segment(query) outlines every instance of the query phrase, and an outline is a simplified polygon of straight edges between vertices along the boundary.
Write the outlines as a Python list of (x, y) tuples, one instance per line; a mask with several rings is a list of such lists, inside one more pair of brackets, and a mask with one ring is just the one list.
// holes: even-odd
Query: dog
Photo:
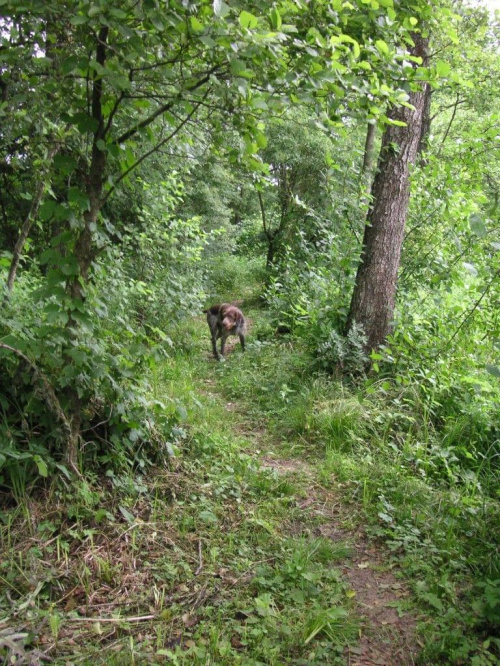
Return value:
[[(242, 350), (245, 351), (245, 342), (246, 324), (244, 316), (240, 309), (230, 304), (224, 303), (215, 305), (204, 311), (207, 315), (207, 321), (210, 329), (213, 353), (215, 358), (220, 361), (224, 354), (226, 339), (231, 335), (238, 335), (240, 340)], [(219, 355), (217, 349), (216, 342), (218, 338), (221, 338), (221, 350)]]

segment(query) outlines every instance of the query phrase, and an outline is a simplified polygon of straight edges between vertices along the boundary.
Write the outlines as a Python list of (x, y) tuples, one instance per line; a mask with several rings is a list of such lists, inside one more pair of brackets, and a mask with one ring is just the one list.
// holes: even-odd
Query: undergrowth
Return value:
[[(152, 399), (176, 405), (180, 418), (169, 464), (161, 468), (137, 468), (135, 474), (114, 474), (39, 488), (29, 495), (21, 489), (16, 507), (3, 506), (0, 535), (2, 592), (0, 606), (4, 619), (0, 625), (0, 650), (20, 664), (50, 658), (54, 664), (84, 663), (107, 664), (158, 663), (189, 664), (343, 664), (343, 647), (355, 640), (358, 622), (337, 564), (348, 556), (348, 547), (317, 536), (313, 528), (320, 521), (298, 508), (296, 498), (304, 493), (304, 479), (300, 473), (282, 477), (274, 470), (261, 468), (255, 456), (255, 441), (246, 419), (235, 412), (228, 418), (229, 403), (220, 399), (218, 382), (232, 379), (239, 349), (223, 365), (211, 361), (202, 316), (196, 322), (176, 327), (171, 339), (180, 341), (175, 354), (151, 370)], [(256, 342), (249, 348), (248, 361), (262, 357)]]
[[(316, 360), (293, 337), (278, 335), (266, 310), (243, 304), (251, 326), (246, 355), (236, 346), (222, 364), (213, 361), (204, 317), (176, 323), (168, 333), (173, 345), (170, 356), (150, 369), (151, 399), (174, 406), (178, 416), (168, 462), (164, 467), (136, 468), (135, 473), (108, 475), (39, 488), (30, 495), (20, 484), (16, 505), (5, 502), (1, 514), (1, 597), (0, 650), (22, 663), (50, 657), (55, 664), (91, 663), (100, 664), (343, 664), (345, 646), (356, 644), (360, 611), (340, 571), (349, 560), (349, 544), (320, 537), (319, 526), (332, 518), (304, 508), (313, 484), (348, 507), (338, 516), (345, 530), (362, 525), (373, 543), (385, 542), (386, 567), (399, 566), (412, 590), (414, 608), (420, 619), (421, 664), (498, 664), (500, 606), (499, 503), (484, 477), (462, 465), (449, 443), (457, 434), (448, 425), (440, 439), (435, 420), (408, 385), (396, 389), (386, 382), (344, 383), (318, 373)], [(289, 474), (260, 466), (259, 459), (275, 455), (298, 462)]]
[(500, 558), (498, 554), (500, 535), (500, 507), (498, 501), (498, 477), (495, 465), (487, 462), (477, 466), (475, 457), (466, 453), (474, 435), (474, 422), (448, 418), (442, 427), (411, 382), (398, 384), (387, 381), (339, 381), (316, 373), (316, 360), (301, 351), (300, 342), (287, 340), (282, 342), (261, 341), (252, 358), (245, 358), (239, 370), (238, 383), (224, 367), (220, 370), (223, 389), (229, 398), (245, 401), (245, 410), (260, 416), (290, 454), (306, 458), (315, 465), (323, 487), (336, 489), (354, 509), (357, 521), (365, 523), (372, 538), (383, 539), (388, 547), (388, 563), (396, 563), (402, 568), (413, 590), (418, 607), (428, 618), (421, 622), (422, 641), (421, 664), (499, 664), (500, 646)]

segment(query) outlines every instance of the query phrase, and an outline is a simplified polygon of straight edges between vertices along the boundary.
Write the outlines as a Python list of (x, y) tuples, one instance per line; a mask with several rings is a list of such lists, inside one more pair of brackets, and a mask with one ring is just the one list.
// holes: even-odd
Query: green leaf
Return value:
[(252, 155), (258, 152), (258, 146), (256, 142), (254, 142), (249, 138), (245, 138), (245, 154), (248, 155)]
[(423, 594), (422, 593), (421, 597), (428, 602), (428, 603), (439, 611), (443, 612), (443, 606), (442, 602), (437, 595), (433, 593), (428, 592)]
[(476, 213), (472, 213), (469, 218), (469, 223), (471, 231), (477, 236), (481, 238), (485, 237), (487, 233), (486, 227), (481, 216)]
[(243, 74), (246, 70), (246, 63), (238, 58), (234, 58), (230, 60), (230, 69), (232, 74), (236, 76), (242, 76)]
[(196, 17), (192, 16), (191, 18), (190, 16), (190, 23), (191, 27), (194, 32), (202, 32), (205, 28), (205, 27)]
[(63, 60), (61, 66), (61, 70), (63, 74), (67, 74), (71, 72), (78, 67), (79, 62), (80, 58), (75, 55), (73, 55)]
[(48, 467), (45, 461), (38, 455), (34, 455), (33, 458), (34, 461), (37, 466), (39, 474), (43, 477), (46, 478), (48, 475)]
[(43, 202), (40, 207), (39, 212), (39, 216), (40, 220), (45, 221), (51, 219), (57, 206), (57, 202), (51, 199)]
[(59, 253), (56, 250), (52, 249), (46, 249), (41, 255), (39, 260), (41, 265), (47, 264), (48, 263), (53, 259), (59, 259), (60, 257)]
[(279, 12), (276, 8), (273, 8), (270, 13), (271, 24), (273, 29), (275, 30), (279, 30), (281, 28), (282, 22), (281, 16)]
[(266, 110), (268, 109), (268, 105), (264, 98), (262, 97), (253, 97), (250, 101), (251, 106), (256, 109)]
[(252, 29), (258, 26), (258, 19), (251, 13), (246, 11), (242, 11), (239, 17), (239, 22), (242, 28)]
[(488, 373), (498, 378), (500, 378), (500, 367), (488, 364), (486, 364), (485, 367)]
[(255, 136), (256, 144), (257, 142), (258, 147), (262, 149), (266, 148), (267, 144), (268, 144), (267, 137), (262, 132), (258, 132)]
[(66, 176), (73, 172), (77, 166), (77, 161), (72, 157), (68, 155), (56, 155), (54, 158), (54, 164), (55, 168), (61, 172), (61, 175)]
[(199, 40), (206, 46), (210, 48), (212, 48), (216, 47), (216, 41), (208, 35), (204, 35), (199, 38)]
[(55, 466), (63, 473), (66, 478), (71, 480), (71, 475), (68, 470), (68, 468), (64, 465), (60, 463), (55, 463)]
[(71, 119), (72, 124), (76, 124), (80, 132), (84, 133), (91, 132), (95, 132), (97, 129), (99, 124), (97, 120), (84, 112), (79, 112), (74, 115)]
[(210, 523), (214, 524), (218, 522), (218, 518), (217, 517), (212, 511), (206, 510), (205, 511), (201, 511), (198, 516), (201, 521), (208, 524)]
[(114, 16), (115, 18), (122, 19), (126, 18), (127, 15), (126, 12), (120, 9), (115, 8), (111, 8), (109, 11), (110, 15)]
[(376, 40), (375, 45), (380, 54), (384, 56), (389, 56), (390, 52), (389, 48), (386, 42), (382, 40)]
[(73, 16), (70, 20), (70, 23), (75, 26), (84, 24), (88, 22), (89, 20), (87, 16), (79, 15), (75, 15), (77, 16)]
[(134, 515), (129, 512), (126, 508), (121, 505), (119, 505), (119, 509), (122, 515), (128, 523), (134, 523), (135, 519)]
[(469, 273), (475, 277), (478, 275), (478, 271), (477, 270), (473, 264), (467, 262), (463, 262), (463, 265)]
[(90, 202), (88, 196), (77, 187), (70, 187), (68, 193), (68, 199), (70, 203), (74, 204), (81, 210), (90, 210)]
[(448, 77), (451, 71), (451, 67), (450, 64), (444, 61), (441, 60), (436, 63), (436, 71), (437, 75), (441, 77)]
[(94, 520), (98, 523), (102, 522), (105, 518), (106, 519), (112, 523), (114, 519), (113, 516), (110, 512), (103, 508), (99, 508), (94, 514)]
[(230, 8), (226, 3), (221, 0), (214, 0), (213, 5), (214, 14), (219, 17), (223, 18), (230, 12)]

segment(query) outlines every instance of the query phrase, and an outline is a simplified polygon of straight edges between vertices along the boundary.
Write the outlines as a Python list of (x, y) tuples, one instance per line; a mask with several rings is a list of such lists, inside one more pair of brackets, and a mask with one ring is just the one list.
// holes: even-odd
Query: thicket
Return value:
[[(314, 26), (306, 3), (255, 3), (243, 10), (222, 2), (176, 3), (165, 15), (155, 3), (126, 4), (123, 9), (102, 3), (7, 3), (1, 30), (1, 240), (0, 279), (4, 286), (0, 311), (0, 483), (8, 505), (45, 479), (133, 475), (172, 457), (185, 434), (186, 407), (177, 398), (156, 400), (151, 380), (166, 358), (194, 349), (184, 323), (213, 299), (230, 296), (258, 276), (259, 297), (271, 314), (267, 326), (257, 332), (257, 343), (284, 334), (307, 350), (306, 389), (279, 387), (290, 406), (285, 431), (333, 449), (393, 450), (404, 473), (461, 495), (470, 513), (497, 510), (500, 469), (500, 244), (498, 140), (500, 119), (495, 107), (500, 95), (499, 26), (487, 12), (443, 4), (433, 21), (425, 5), (408, 12), (390, 1), (367, 3), (318, 3)], [(402, 51), (416, 25), (432, 24), (434, 55), (420, 74), (432, 87), (425, 146), (412, 173), (411, 199), (398, 282), (397, 306), (391, 334), (378, 350), (367, 350), (362, 328), (346, 328), (376, 163), (366, 160), (365, 136), (369, 126), (376, 127), (376, 153), (389, 104), (405, 104), (408, 88), (399, 82), (414, 65)], [(493, 558), (480, 569), (484, 625), (500, 622), (500, 560)], [(322, 36), (325, 26), (335, 26), (330, 43)], [(329, 385), (345, 387), (332, 398)]]

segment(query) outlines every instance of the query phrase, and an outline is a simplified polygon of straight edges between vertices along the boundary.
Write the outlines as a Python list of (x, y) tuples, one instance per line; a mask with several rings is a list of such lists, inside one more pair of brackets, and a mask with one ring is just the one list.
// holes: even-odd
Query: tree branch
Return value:
[(52, 163), (54, 157), (61, 147), (61, 143), (54, 143), (50, 149), (46, 157), (45, 168), (42, 168), (42, 172), (29, 210), (21, 227), (18, 238), (15, 245), (6, 284), (7, 289), (6, 298), (8, 298), (13, 288), (14, 283), (24, 247), (33, 223), (37, 216), (38, 212), (47, 184), (47, 173)]
[(441, 348), (436, 356), (439, 356), (451, 343), (456, 337), (460, 331), (474, 314), (496, 279), (500, 274), (500, 269), (494, 273), (492, 278), (487, 284), (480, 297), (476, 301), (471, 309), (462, 320), (460, 324), (452, 335)]
[[(115, 140), (115, 143), (119, 144), (125, 142), (140, 130), (150, 125), (156, 118), (170, 110), (180, 99), (180, 94), (177, 99), (169, 102), (161, 106), (149, 116), (128, 130)], [(212, 74), (220, 68), (220, 66), (216, 65), (209, 70), (207, 74), (194, 84), (186, 88), (187, 93), (197, 89), (209, 81)]]
[(440, 154), (444, 144), (446, 140), (452, 125), (455, 118), (460, 100), (460, 95), (458, 92), (457, 95), (456, 101), (454, 105), (454, 109), (449, 123), (440, 145), (440, 146), (437, 152), (437, 156), (438, 158)]
[(103, 205), (108, 199), (118, 184), (125, 178), (140, 164), (149, 156), (160, 149), (164, 145), (173, 138), (192, 117), (196, 112), (203, 101), (211, 90), (209, 88), (205, 93), (202, 99), (192, 110), (168, 136), (163, 139), (140, 157), (128, 168), (120, 176), (108, 191), (102, 200)]
[(268, 230), (266, 223), (266, 219), (265, 210), (262, 197), (262, 193), (258, 190), (257, 189), (257, 194), (258, 196), (262, 219), (264, 232), (269, 241), (270, 239), (271, 241), (271, 236)]

